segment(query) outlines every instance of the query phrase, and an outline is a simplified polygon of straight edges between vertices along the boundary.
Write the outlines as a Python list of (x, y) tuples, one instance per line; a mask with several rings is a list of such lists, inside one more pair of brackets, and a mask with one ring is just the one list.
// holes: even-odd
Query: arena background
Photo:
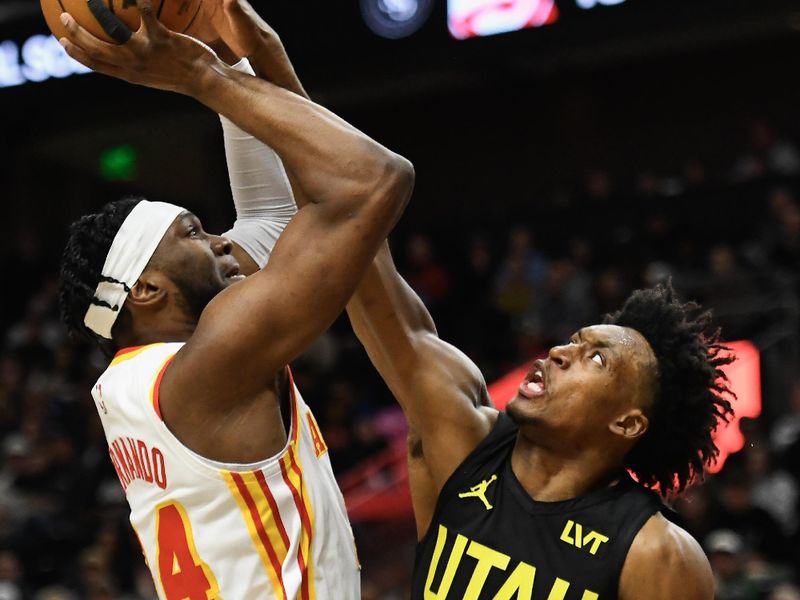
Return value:
[[(787, 0), (556, 0), (557, 21), (546, 26), (477, 39), (456, 40), (448, 31), (447, 3), (442, 0), (274, 0), (254, 3), (280, 33), (311, 96), (415, 163), (416, 193), (391, 242), (400, 267), (432, 311), (443, 337), (465, 349), (492, 382), (620, 303), (631, 289), (671, 277), (682, 295), (712, 306), (729, 340), (748, 340), (760, 351), (761, 416), (740, 422), (745, 449), (729, 458), (723, 470), (676, 502), (676, 518), (705, 545), (718, 579), (720, 600), (797, 599), (800, 567), (798, 482), (800, 477), (800, 302), (799, 103), (800, 6)], [(153, 598), (153, 594), (88, 391), (105, 363), (95, 351), (67, 341), (57, 319), (55, 279), (67, 224), (82, 214), (128, 192), (183, 204), (197, 212), (211, 231), (223, 230), (233, 217), (217, 117), (188, 98), (139, 88), (91, 74), (62, 77), (70, 68), (56, 54), (33, 0), (0, 0), (0, 176), (4, 216), (0, 223), (2, 294), (0, 354), (0, 598)], [(342, 318), (294, 367), (300, 388), (317, 413), (351, 511), (363, 565), (364, 598), (404, 598), (413, 556), (414, 537), (404, 477), (403, 419)], [(420, 29), (400, 39), (385, 39), (366, 26), (364, 11), (379, 17), (419, 15)]]

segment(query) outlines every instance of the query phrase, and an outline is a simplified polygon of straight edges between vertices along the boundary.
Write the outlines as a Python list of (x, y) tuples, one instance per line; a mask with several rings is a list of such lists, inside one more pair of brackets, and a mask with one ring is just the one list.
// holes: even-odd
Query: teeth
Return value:
[(539, 383), (535, 382), (529, 382), (527, 385), (527, 389), (532, 392), (536, 394), (538, 394), (542, 392), (542, 387)]

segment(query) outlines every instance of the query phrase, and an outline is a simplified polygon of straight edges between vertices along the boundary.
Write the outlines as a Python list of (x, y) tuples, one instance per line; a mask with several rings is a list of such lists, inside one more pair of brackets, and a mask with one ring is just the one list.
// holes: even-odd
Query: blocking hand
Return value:
[(213, 24), (221, 38), (239, 57), (250, 57), (263, 52), (266, 44), (271, 40), (279, 40), (276, 32), (260, 17), (247, 0), (214, 0), (221, 5), (221, 10), (216, 10), (212, 17)]
[(222, 41), (239, 57), (247, 57), (258, 76), (299, 95), (308, 97), (296, 74), (278, 34), (258, 14), (247, 0), (213, 0), (219, 4), (213, 18), (213, 24)]

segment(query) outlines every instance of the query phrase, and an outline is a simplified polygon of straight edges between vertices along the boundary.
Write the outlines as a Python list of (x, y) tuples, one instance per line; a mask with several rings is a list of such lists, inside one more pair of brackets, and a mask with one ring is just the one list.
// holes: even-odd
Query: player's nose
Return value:
[(558, 367), (563, 369), (568, 368), (572, 360), (570, 349), (573, 345), (563, 345), (551, 348), (548, 354), (549, 360)]
[(231, 253), (232, 249), (232, 242), (227, 238), (223, 236), (212, 236), (212, 248), (215, 254), (220, 255), (227, 255)]

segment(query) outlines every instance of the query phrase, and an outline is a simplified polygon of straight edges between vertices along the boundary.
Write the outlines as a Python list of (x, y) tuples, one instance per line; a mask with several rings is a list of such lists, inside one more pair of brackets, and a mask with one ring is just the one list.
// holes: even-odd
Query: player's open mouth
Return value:
[(245, 275), (244, 275), (239, 272), (240, 268), (238, 264), (235, 264), (225, 275), (226, 278), (231, 280), (236, 281), (245, 279)]
[(531, 370), (524, 381), (519, 385), (519, 394), (524, 397), (529, 398), (536, 398), (542, 396), (546, 390), (546, 385), (544, 363), (542, 360), (537, 360), (534, 364)]

